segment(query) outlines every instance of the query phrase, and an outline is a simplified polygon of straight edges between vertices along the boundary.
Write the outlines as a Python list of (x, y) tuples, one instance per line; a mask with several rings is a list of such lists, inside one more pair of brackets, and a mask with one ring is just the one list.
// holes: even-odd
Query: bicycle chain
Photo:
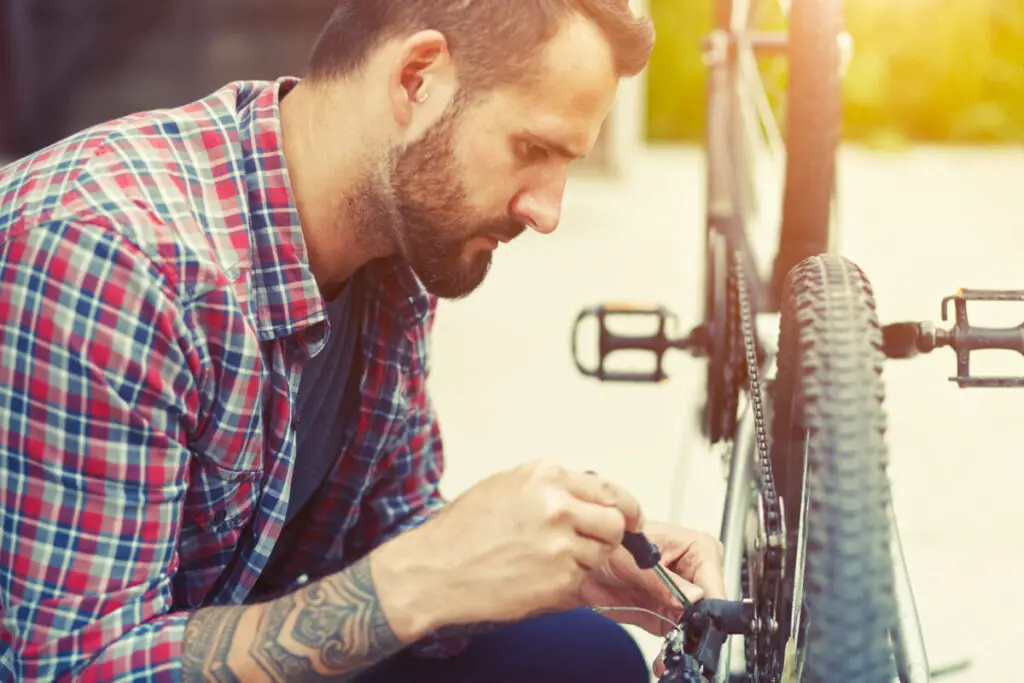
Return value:
[(764, 553), (764, 564), (761, 577), (747, 577), (751, 580), (761, 579), (757, 592), (760, 604), (755, 606), (759, 623), (758, 631), (753, 637), (754, 680), (760, 683), (762, 674), (766, 675), (768, 681), (776, 680), (781, 670), (778, 653), (772, 653), (772, 626), (776, 624), (775, 613), (783, 567), (782, 528), (782, 513), (771, 464), (763, 396), (759, 370), (754, 321), (742, 251), (735, 249), (733, 253), (740, 318), (740, 329), (744, 348), (751, 407), (754, 413), (755, 433), (760, 479), (760, 492), (762, 496), (766, 546), (758, 551)]
[(736, 266), (730, 261), (727, 272), (726, 301), (726, 314), (728, 322), (725, 326), (726, 342), (728, 346), (728, 358), (723, 372), (722, 385), (725, 389), (724, 404), (721, 411), (720, 430), (721, 439), (735, 439), (738, 417), (739, 396), (742, 384), (746, 381), (743, 344), (738, 327), (739, 320)]

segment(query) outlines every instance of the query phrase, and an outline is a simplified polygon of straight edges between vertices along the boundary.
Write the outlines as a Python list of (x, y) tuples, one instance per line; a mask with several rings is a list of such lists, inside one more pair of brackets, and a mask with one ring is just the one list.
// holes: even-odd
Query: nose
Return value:
[(512, 216), (540, 234), (551, 234), (557, 227), (559, 222), (564, 189), (564, 180), (556, 184), (552, 184), (542, 189), (521, 191), (514, 199), (511, 208)]

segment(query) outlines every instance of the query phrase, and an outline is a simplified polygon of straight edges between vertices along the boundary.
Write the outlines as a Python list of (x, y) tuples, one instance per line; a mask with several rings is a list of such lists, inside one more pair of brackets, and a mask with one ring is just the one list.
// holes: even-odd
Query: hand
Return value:
[(440, 626), (481, 622), (518, 620), (546, 612), (582, 606), (580, 588), (589, 573), (606, 565), (609, 557), (620, 549), (625, 530), (637, 531), (643, 520), (638, 502), (623, 489), (595, 475), (567, 471), (550, 463), (532, 462), (489, 477), (446, 506), (436, 517), (402, 538), (403, 554), (424, 558), (420, 574), (435, 586), (438, 604), (444, 611)]
[[(644, 533), (660, 550), (663, 564), (688, 599), (695, 602), (703, 598), (722, 599), (726, 597), (722, 564), (722, 545), (717, 539), (705, 533), (651, 521), (644, 526)], [(613, 553), (606, 564), (588, 577), (581, 590), (585, 603), (593, 607), (640, 607), (656, 613), (673, 623), (677, 623), (684, 609), (652, 571), (639, 569), (632, 557), (623, 547)], [(653, 634), (663, 636), (673, 628), (669, 623), (652, 615), (630, 610), (606, 612), (607, 616), (621, 623), (636, 625)]]

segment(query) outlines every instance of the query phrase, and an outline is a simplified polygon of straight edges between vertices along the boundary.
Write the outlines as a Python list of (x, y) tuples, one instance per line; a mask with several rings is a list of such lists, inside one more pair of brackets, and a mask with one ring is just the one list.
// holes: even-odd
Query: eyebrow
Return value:
[(579, 153), (571, 149), (567, 146), (561, 143), (536, 133), (528, 132), (526, 136), (531, 142), (547, 148), (558, 154), (558, 155), (570, 160), (576, 160), (584, 158), (585, 154)]

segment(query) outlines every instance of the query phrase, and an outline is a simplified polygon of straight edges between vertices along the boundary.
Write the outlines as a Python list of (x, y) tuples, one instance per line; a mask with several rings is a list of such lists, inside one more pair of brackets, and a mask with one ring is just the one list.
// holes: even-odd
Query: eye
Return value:
[(529, 141), (523, 141), (520, 145), (520, 155), (526, 162), (539, 162), (545, 160), (548, 155), (547, 149)]

